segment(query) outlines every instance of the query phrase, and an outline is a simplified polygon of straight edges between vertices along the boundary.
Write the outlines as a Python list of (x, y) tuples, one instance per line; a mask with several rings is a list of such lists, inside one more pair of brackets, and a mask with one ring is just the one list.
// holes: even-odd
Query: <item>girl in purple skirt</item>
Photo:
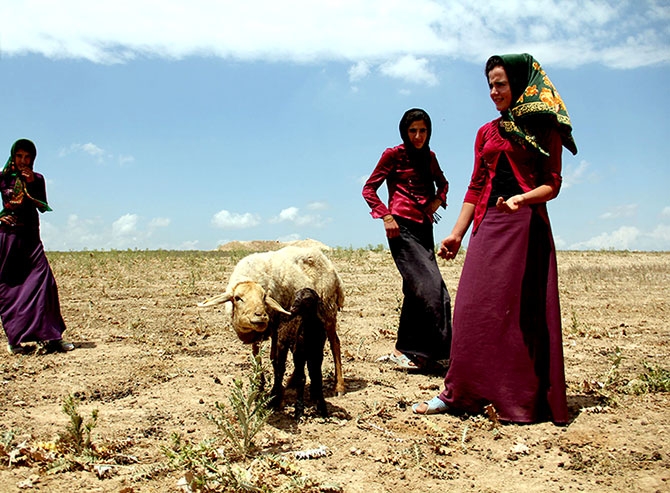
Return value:
[(38, 212), (50, 211), (46, 198), (45, 180), (42, 175), (33, 171), (36, 149), (35, 145), (27, 139), (20, 139), (12, 146), (10, 156), (0, 175), (0, 188), (3, 208), (0, 214), (0, 317), (8, 342), (8, 351), (13, 354), (23, 354), (30, 349), (23, 343), (38, 342), (46, 352), (74, 350), (74, 344), (62, 341), (62, 335), (66, 327), (61, 316), (57, 285), (46, 257), (40, 237)]

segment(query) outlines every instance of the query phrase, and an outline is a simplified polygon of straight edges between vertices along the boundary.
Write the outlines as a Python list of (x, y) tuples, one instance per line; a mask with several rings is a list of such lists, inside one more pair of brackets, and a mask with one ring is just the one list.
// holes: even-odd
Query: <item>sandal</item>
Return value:
[(14, 345), (8, 344), (7, 347), (7, 351), (11, 354), (16, 355), (20, 355), (27, 354), (28, 350), (29, 349), (25, 347), (19, 344), (20, 345)]
[(404, 354), (397, 355), (394, 353), (389, 354), (389, 360), (397, 366), (402, 369), (417, 370), (421, 368), (415, 364), (408, 356)]
[[(426, 415), (437, 414), (441, 414), (446, 412), (449, 410), (449, 406), (436, 396), (431, 399), (432, 400), (421, 402), (423, 403), (417, 403), (412, 406), (413, 413), (416, 414)], [(418, 407), (422, 404), (426, 404), (428, 406), (424, 412), (419, 412)]]
[(75, 345), (72, 343), (63, 341), (62, 339), (58, 340), (53, 340), (40, 342), (40, 345), (44, 351), (48, 353), (55, 352), (67, 352), (71, 351), (75, 349)]

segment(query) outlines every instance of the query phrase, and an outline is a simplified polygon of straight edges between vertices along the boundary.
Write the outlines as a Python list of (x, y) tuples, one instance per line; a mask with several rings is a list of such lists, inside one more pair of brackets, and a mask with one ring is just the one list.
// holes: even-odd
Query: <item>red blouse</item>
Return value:
[[(405, 146), (402, 144), (395, 147), (386, 149), (383, 153), (377, 165), (363, 187), (362, 194), (371, 209), (372, 218), (379, 218), (390, 214), (417, 222), (424, 222), (427, 217), (423, 210), (427, 203), (437, 197), (441, 200), (443, 209), (446, 205), (446, 198), (448, 190), (448, 183), (440, 167), (435, 155), (431, 150), (430, 172), (436, 187), (435, 194), (427, 187), (423, 178), (410, 161), (405, 151)], [(389, 201), (388, 206), (383, 203), (376, 192), (385, 180), (387, 184)]]
[[(486, 212), (488, 199), (492, 188), (492, 180), (494, 176), (500, 155), (504, 152), (507, 157), (513, 172), (523, 192), (527, 192), (543, 184), (550, 185), (555, 192), (553, 198), (558, 195), (562, 181), (561, 173), (562, 163), (562, 144), (559, 132), (552, 128), (542, 138), (543, 148), (551, 155), (548, 157), (531, 148), (527, 148), (500, 135), (499, 124), (500, 119), (496, 119), (482, 126), (477, 133), (474, 152), (475, 158), (473, 174), (465, 196), (464, 201), (475, 205), (473, 231), (475, 233)], [(538, 204), (539, 211), (544, 219), (548, 222), (548, 217), (545, 204)]]

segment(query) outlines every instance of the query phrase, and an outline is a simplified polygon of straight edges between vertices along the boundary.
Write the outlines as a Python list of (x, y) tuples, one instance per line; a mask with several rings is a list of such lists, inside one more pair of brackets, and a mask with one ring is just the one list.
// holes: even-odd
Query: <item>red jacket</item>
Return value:
[[(562, 163), (562, 144), (559, 132), (552, 128), (547, 130), (542, 137), (543, 148), (551, 155), (547, 157), (535, 150), (524, 146), (504, 137), (500, 133), (498, 124), (500, 119), (496, 119), (482, 126), (477, 133), (474, 152), (475, 156), (474, 170), (463, 202), (475, 204), (475, 210), (473, 232), (475, 232), (484, 217), (499, 157), (504, 152), (508, 159), (514, 174), (523, 192), (527, 192), (543, 184), (550, 185), (555, 192), (554, 197), (559, 193), (562, 181), (561, 173)], [(545, 204), (538, 204), (539, 212), (548, 223), (548, 217)]]
[[(364, 198), (370, 207), (372, 218), (379, 218), (389, 214), (417, 222), (424, 222), (427, 217), (423, 210), (426, 204), (435, 198), (439, 198), (442, 202), (442, 207), (446, 207), (446, 197), (448, 190), (448, 183), (440, 167), (435, 155), (431, 150), (430, 173), (437, 190), (432, 194), (432, 187), (427, 187), (424, 180), (409, 160), (405, 150), (405, 146), (402, 144), (395, 147), (386, 149), (372, 173), (364, 185), (362, 193)], [(376, 192), (385, 180), (387, 184), (389, 201), (388, 206), (384, 204)]]

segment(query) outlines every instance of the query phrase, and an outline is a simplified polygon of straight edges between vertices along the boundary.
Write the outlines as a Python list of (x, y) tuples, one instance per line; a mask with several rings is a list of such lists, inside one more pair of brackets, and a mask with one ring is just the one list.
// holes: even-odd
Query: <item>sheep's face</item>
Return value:
[(264, 333), (268, 327), (269, 319), (268, 309), (275, 310), (283, 313), (287, 313), (276, 300), (274, 300), (259, 284), (249, 281), (237, 284), (230, 295), (230, 300), (233, 306), (232, 315), (233, 326), (240, 339), (247, 340), (252, 333)]

